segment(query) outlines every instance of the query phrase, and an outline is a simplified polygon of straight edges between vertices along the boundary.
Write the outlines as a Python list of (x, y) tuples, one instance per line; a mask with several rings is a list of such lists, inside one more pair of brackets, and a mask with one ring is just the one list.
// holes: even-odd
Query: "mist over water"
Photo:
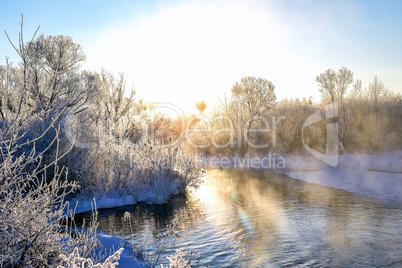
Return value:
[[(402, 210), (386, 207), (373, 203), (368, 199), (341, 190), (337, 190), (292, 179), (280, 174), (263, 171), (224, 169), (208, 170), (205, 183), (191, 196), (177, 196), (167, 204), (159, 206), (141, 204), (99, 211), (99, 228), (128, 240), (137, 246), (146, 245), (146, 251), (150, 258), (155, 258), (161, 241), (165, 236), (163, 251), (158, 262), (168, 264), (166, 256), (174, 254), (176, 248), (194, 252), (193, 262), (201, 253), (200, 266), (221, 267), (396, 267), (402, 264), (402, 231), (400, 227), (402, 223)], [(131, 213), (133, 228), (132, 234), (128, 222), (123, 220), (123, 214), (127, 211)], [(174, 220), (176, 223), (168, 236), (168, 227)]]

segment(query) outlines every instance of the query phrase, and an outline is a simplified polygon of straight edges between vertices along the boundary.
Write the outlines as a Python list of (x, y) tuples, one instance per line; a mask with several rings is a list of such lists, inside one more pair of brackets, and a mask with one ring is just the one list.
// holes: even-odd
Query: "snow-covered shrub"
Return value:
[(63, 254), (60, 254), (59, 258), (62, 260), (60, 265), (57, 266), (57, 268), (79, 268), (83, 267), (90, 268), (114, 268), (119, 264), (118, 261), (120, 257), (120, 255), (124, 249), (122, 248), (121, 248), (112, 255), (107, 258), (103, 263), (94, 264), (94, 263), (93, 259), (89, 258), (81, 257), (78, 248), (74, 248), (74, 250), (71, 254), (67, 256)]
[[(34, 126), (42, 119), (43, 113), (34, 113), (24, 117), (25, 107), (21, 106), (21, 115), (12, 111), (8, 111), (7, 116), (1, 121), (0, 132), (0, 267), (7, 266), (27, 266), (40, 267), (57, 265), (59, 253), (69, 254), (74, 247), (78, 248), (82, 256), (92, 256), (92, 250), (98, 243), (96, 236), (96, 216), (92, 221), (89, 228), (78, 231), (73, 230), (72, 226), (71, 213), (64, 213), (68, 210), (66, 198), (78, 188), (78, 183), (67, 181), (67, 169), (60, 167), (59, 161), (68, 151), (61, 154), (60, 149), (59, 129), (54, 126), (62, 113), (55, 114), (46, 128), (30, 139), (26, 137), (33, 134), (25, 132), (31, 130), (30, 126)], [(39, 150), (37, 144), (45, 138), (48, 131), (53, 131), (54, 138), (48, 142), (46, 148)]]
[(121, 146), (117, 144), (110, 144), (104, 147), (96, 147), (88, 150), (88, 156), (82, 165), (88, 167), (89, 174), (84, 178), (80, 182), (83, 187), (83, 194), (92, 195), (95, 193), (100, 193), (112, 195), (118, 195), (129, 194), (134, 196), (137, 200), (150, 202), (158, 204), (164, 203), (172, 195), (180, 193), (185, 193), (188, 188), (197, 188), (202, 182), (203, 171), (197, 166), (194, 157), (190, 154), (178, 143), (170, 147), (163, 147), (160, 142), (152, 140), (138, 142), (135, 144), (128, 142)]
[[(169, 146), (164, 145), (157, 141), (153, 140), (147, 140), (149, 141), (137, 143), (129, 152), (131, 169), (131, 173), (128, 177), (127, 184), (140, 182), (146, 185), (149, 185), (157, 187), (170, 182), (173, 182), (180, 193), (184, 193), (187, 187), (192, 187), (196, 188), (201, 184), (203, 171), (196, 166), (196, 160), (193, 155), (187, 152), (185, 148), (178, 142)], [(160, 180), (164, 178), (164, 182)]]
[[(176, 254), (174, 255), (168, 256), (167, 258), (169, 261), (169, 268), (185, 268), (191, 268), (190, 263), (191, 265), (191, 259), (186, 259), (186, 254), (181, 250), (183, 249), (176, 249)], [(163, 266), (163, 264), (161, 264), (161, 268), (168, 268), (168, 267)]]
[(74, 248), (78, 248), (81, 255), (90, 256), (93, 247), (97, 244), (96, 235), (96, 225), (92, 225), (88, 232), (84, 231), (75, 233), (75, 239), (72, 238), (72, 230), (67, 216), (64, 212), (66, 205), (65, 198), (78, 187), (78, 183), (66, 181), (67, 170), (59, 167), (59, 161), (68, 150), (64, 152), (60, 151), (59, 127), (57, 123), (63, 113), (64, 107), (54, 101), (51, 106), (41, 107), (36, 106), (31, 91), (33, 83), (30, 76), (32, 71), (31, 43), (23, 44), (21, 32), (18, 46), (14, 46), (22, 61), (19, 68), (12, 69), (8, 63), (5, 68), (0, 83), (0, 211), (0, 267), (42, 267), (57, 266), (59, 253), (69, 254)]
[(62, 260), (60, 265), (57, 266), (57, 268), (79, 268), (83, 267), (90, 268), (116, 268), (117, 265), (119, 265), (120, 254), (125, 250), (121, 248), (112, 255), (106, 259), (103, 263), (99, 263), (95, 264), (94, 263), (93, 259), (89, 258), (81, 257), (78, 248), (74, 248), (74, 251), (67, 256), (63, 254), (60, 254), (59, 258)]
[[(76, 182), (68, 182), (65, 178), (67, 172), (58, 166), (58, 162), (63, 155), (58, 154), (59, 142), (58, 136), (59, 130), (52, 124), (33, 140), (24, 139), (25, 134), (24, 129), (33, 124), (40, 118), (40, 113), (25, 117), (15, 113), (9, 112), (7, 117), (3, 118), (0, 130), (0, 266), (10, 265), (15, 266), (48, 266), (56, 262), (60, 252), (69, 252), (73, 246), (79, 247), (82, 253), (87, 255), (96, 243), (91, 234), (89, 236), (83, 232), (77, 234), (77, 239), (69, 238), (68, 226), (64, 230), (60, 224), (67, 217), (64, 213), (66, 204), (65, 200), (66, 196), (79, 187)], [(38, 151), (36, 144), (50, 129), (54, 130), (55, 138), (44, 150)], [(52, 146), (56, 147), (53, 161), (50, 161), (43, 167), (42, 160)], [(51, 169), (51, 177), (47, 175)], [(58, 119), (54, 118), (53, 123)]]

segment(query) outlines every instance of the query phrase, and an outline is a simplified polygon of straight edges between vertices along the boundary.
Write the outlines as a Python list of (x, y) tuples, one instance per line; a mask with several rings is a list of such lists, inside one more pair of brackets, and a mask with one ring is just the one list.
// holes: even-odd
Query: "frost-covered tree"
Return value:
[(323, 97), (329, 98), (331, 102), (335, 102), (337, 97), (336, 82), (337, 78), (336, 77), (336, 72), (328, 68), (325, 72), (316, 77), (316, 82), (320, 83), (319, 84), (319, 91)]
[(273, 83), (261, 77), (257, 78), (250, 76), (246, 76), (241, 79), (240, 83), (236, 82), (231, 89), (231, 94), (229, 97), (225, 96), (220, 102), (223, 114), (231, 121), (230, 123), (234, 130), (231, 134), (234, 135), (234, 143), (241, 155), (245, 155), (248, 151), (251, 140), (251, 130), (254, 125), (259, 125), (259, 116), (261, 116), (274, 106), (276, 98), (275, 91), (274, 93), (275, 87)]
[(378, 112), (379, 100), (381, 96), (385, 93), (386, 89), (383, 81), (376, 75), (370, 83), (366, 90), (369, 97), (373, 103), (374, 105), (374, 112), (375, 116), (376, 126), (378, 125)]
[(362, 93), (363, 93), (362, 90), (362, 80), (358, 79), (357, 78), (353, 85), (352, 97), (361, 97)]
[(86, 58), (80, 45), (76, 44), (70, 36), (65, 36), (61, 35), (55, 36), (50, 35), (46, 36), (43, 34), (27, 45), (31, 47), (30, 52), (30, 68), (29, 72), (30, 84), (30, 92), (35, 99), (39, 109), (51, 109), (55, 102), (61, 99), (70, 107), (87, 103), (96, 92), (93, 82), (95, 78), (93, 73), (87, 72), (79, 72), (80, 65)]
[(104, 70), (102, 70), (100, 77), (100, 93), (97, 99), (98, 105), (98, 117), (97, 124), (107, 130), (112, 130), (112, 135), (116, 138), (128, 139), (133, 142), (137, 142), (142, 135), (141, 120), (145, 120), (145, 117), (143, 113), (146, 107), (141, 100), (136, 100), (136, 92), (133, 88), (127, 95), (126, 82), (122, 72), (117, 80), (111, 73)]
[[(63, 229), (61, 223), (67, 219), (66, 208), (66, 197), (78, 187), (77, 183), (67, 181), (64, 175), (68, 172), (59, 166), (59, 161), (66, 154), (59, 150), (60, 141), (59, 136), (60, 130), (56, 124), (58, 118), (62, 115), (62, 111), (44, 110), (39, 111), (30, 105), (27, 70), (29, 67), (31, 46), (24, 46), (22, 35), (22, 22), (18, 46), (14, 46), (21, 59), (20, 69), (11, 71), (8, 64), (6, 68), (6, 82), (2, 84), (1, 101), (0, 105), (2, 117), (0, 121), (0, 267), (45, 267), (57, 265), (59, 253), (69, 253), (76, 246), (82, 255), (88, 256), (96, 242), (93, 235), (88, 235), (84, 233), (77, 233), (77, 239), (71, 239), (69, 235), (71, 231), (68, 224)], [(18, 71), (22, 80), (10, 86), (9, 72)], [(43, 149), (39, 149), (40, 142), (50, 131), (54, 132), (53, 138)], [(45, 112), (49, 119), (49, 124), (43, 129), (32, 129), (38, 122), (42, 122)], [(48, 156), (48, 151), (54, 149), (53, 158), (43, 162)], [(33, 138), (26, 138), (34, 132)], [(12, 105), (8, 105), (11, 101)]]
[(344, 144), (345, 140), (344, 139), (347, 134), (347, 130), (348, 120), (346, 116), (346, 108), (344, 102), (345, 97), (347, 93), (348, 88), (353, 82), (353, 72), (345, 67), (342, 67), (338, 72), (328, 69), (323, 73), (316, 77), (316, 80), (319, 84), (319, 91), (323, 98), (328, 98), (331, 103), (338, 102), (338, 106), (341, 111), (339, 117), (341, 123), (340, 127), (339, 136), (340, 149), (343, 153), (343, 147), (347, 145)]

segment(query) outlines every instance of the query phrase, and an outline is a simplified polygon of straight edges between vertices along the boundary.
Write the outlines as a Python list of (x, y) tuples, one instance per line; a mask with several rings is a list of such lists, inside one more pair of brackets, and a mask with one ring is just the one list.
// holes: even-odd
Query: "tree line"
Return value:
[[(317, 87), (321, 95), (321, 100), (313, 103), (312, 98), (277, 100), (275, 94), (275, 86), (267, 79), (248, 76), (242, 78), (240, 82), (236, 82), (228, 93), (219, 99), (219, 103), (212, 110), (207, 120), (200, 120), (196, 127), (205, 131), (188, 132), (191, 137), (192, 150), (210, 155), (233, 154), (245, 155), (248, 153), (260, 155), (269, 153), (288, 154), (304, 154), (306, 146), (324, 153), (326, 149), (327, 131), (326, 125), (332, 123), (337, 125), (338, 149), (340, 154), (345, 153), (372, 153), (378, 151), (388, 151), (402, 148), (402, 96), (389, 90), (378, 76), (374, 76), (367, 86), (363, 87), (361, 79), (354, 79), (353, 71), (343, 67), (337, 71), (329, 69), (316, 76)], [(314, 123), (303, 129), (304, 124), (309, 117), (319, 110), (323, 114), (330, 103), (335, 103), (335, 116), (328, 121), (324, 114), (321, 120)]]

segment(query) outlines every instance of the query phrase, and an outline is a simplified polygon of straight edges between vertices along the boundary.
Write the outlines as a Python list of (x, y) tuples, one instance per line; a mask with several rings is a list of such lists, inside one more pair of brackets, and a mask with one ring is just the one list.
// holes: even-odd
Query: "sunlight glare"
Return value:
[(125, 72), (128, 84), (134, 84), (139, 97), (150, 101), (169, 102), (179, 106), (187, 113), (194, 111), (194, 105), (196, 101), (213, 99), (221, 92), (229, 90), (233, 84), (245, 75), (261, 76), (273, 81), (277, 85), (281, 87), (285, 86), (284, 82), (289, 80), (287, 76), (290, 69), (297, 67), (286, 50), (287, 44), (286, 40), (287, 30), (279, 21), (272, 10), (254, 5), (239, 2), (221, 3), (197, 3), (185, 4), (169, 8), (161, 8), (157, 14), (132, 25), (128, 24), (115, 29), (101, 35), (95, 45), (88, 50), (88, 67), (93, 68), (103, 67), (114, 72)]

